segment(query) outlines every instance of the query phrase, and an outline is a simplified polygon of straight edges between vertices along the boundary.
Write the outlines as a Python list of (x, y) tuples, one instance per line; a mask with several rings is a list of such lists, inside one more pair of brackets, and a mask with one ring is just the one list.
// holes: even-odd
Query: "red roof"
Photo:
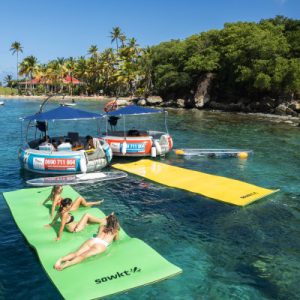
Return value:
[(63, 83), (81, 84), (79, 83), (81, 83), (79, 80), (72, 76), (68, 75), (63, 79)]
[(27, 84), (29, 85), (32, 84), (38, 84), (42, 81), (39, 79), (34, 79), (27, 81), (19, 82), (19, 84), (25, 84), (23, 85)]
[[(38, 78), (34, 78), (34, 79), (27, 81), (19, 82), (19, 84), (25, 84), (31, 85), (42, 84), (50, 84), (52, 83), (51, 80), (46, 80), (42, 78), (36, 79)], [(70, 83), (76, 85), (81, 83), (78, 79), (72, 76), (68, 75), (62, 80), (63, 83), (68, 84)]]

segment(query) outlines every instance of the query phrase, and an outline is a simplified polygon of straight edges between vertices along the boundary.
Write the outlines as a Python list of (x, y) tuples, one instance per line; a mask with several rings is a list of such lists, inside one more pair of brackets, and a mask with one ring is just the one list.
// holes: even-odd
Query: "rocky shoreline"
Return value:
[[(248, 104), (247, 106), (243, 100), (239, 103), (221, 103), (213, 101), (209, 101), (208, 97), (202, 97), (197, 103), (183, 99), (169, 100), (164, 101), (160, 96), (151, 96), (147, 98), (121, 97), (120, 98), (103, 96), (65, 96), (64, 101), (78, 100), (111, 101), (116, 100), (119, 106), (126, 106), (132, 104), (136, 104), (142, 106), (146, 106), (173, 109), (182, 109), (203, 110), (215, 112), (222, 112), (235, 113), (243, 115), (251, 115), (273, 121), (276, 123), (284, 123), (300, 127), (300, 102), (296, 101), (288, 103), (281, 103), (276, 106), (276, 102), (274, 99), (266, 98), (264, 102), (260, 102)], [(38, 100), (45, 100), (46, 96), (8, 96), (0, 95), (0, 98), (11, 99)], [(53, 100), (61, 100), (62, 96), (54, 96)]]
[(220, 103), (213, 102), (208, 105), (204, 105), (201, 107), (193, 107), (190, 105), (186, 105), (186, 100), (182, 99), (163, 101), (162, 97), (156, 96), (145, 98), (121, 98), (117, 99), (118, 106), (125, 106), (129, 105), (133, 103), (142, 106), (147, 106), (161, 108), (176, 109), (180, 109), (203, 110), (215, 112), (223, 112), (234, 113), (242, 115), (251, 115), (262, 118), (271, 120), (277, 123), (284, 123), (289, 124), (293, 126), (300, 126), (300, 113), (298, 112), (300, 107), (292, 113), (289, 114), (291, 108), (287, 105), (281, 104), (271, 112), (263, 112), (260, 110), (255, 110), (245, 109), (241, 109), (241, 105), (233, 104), (228, 106), (228, 104), (220, 105)]

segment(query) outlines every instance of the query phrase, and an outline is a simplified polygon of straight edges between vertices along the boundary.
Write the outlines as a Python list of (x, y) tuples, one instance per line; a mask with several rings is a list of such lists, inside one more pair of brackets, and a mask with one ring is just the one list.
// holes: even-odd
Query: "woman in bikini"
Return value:
[(60, 241), (65, 226), (68, 231), (73, 233), (78, 232), (83, 230), (88, 223), (97, 223), (101, 224), (101, 223), (105, 222), (105, 219), (100, 219), (91, 215), (87, 213), (83, 215), (81, 219), (77, 222), (76, 223), (74, 216), (69, 212), (72, 211), (73, 206), (73, 202), (70, 198), (66, 198), (61, 201), (61, 204), (59, 209), (56, 215), (53, 220), (50, 224), (45, 225), (45, 227), (52, 227), (60, 218), (61, 222), (60, 227), (57, 236), (56, 241)]
[[(54, 185), (50, 194), (46, 200), (41, 204), (45, 205), (48, 201), (52, 201), (51, 213), (51, 217), (53, 220), (55, 213), (55, 209), (60, 206), (63, 199), (61, 196), (62, 190), (63, 192), (63, 188), (60, 184), (55, 186)], [(87, 207), (88, 207), (101, 204), (104, 200), (93, 202), (87, 202), (83, 197), (79, 196), (72, 204), (71, 211), (74, 211), (78, 209), (80, 205)]]
[(90, 239), (83, 243), (77, 251), (72, 252), (61, 258), (55, 263), (54, 268), (57, 270), (62, 270), (66, 268), (79, 263), (89, 257), (105, 252), (107, 248), (111, 243), (119, 238), (119, 232), (120, 228), (119, 223), (114, 213), (110, 214), (110, 215), (103, 219), (103, 223), (100, 224), (98, 233), (96, 237)]

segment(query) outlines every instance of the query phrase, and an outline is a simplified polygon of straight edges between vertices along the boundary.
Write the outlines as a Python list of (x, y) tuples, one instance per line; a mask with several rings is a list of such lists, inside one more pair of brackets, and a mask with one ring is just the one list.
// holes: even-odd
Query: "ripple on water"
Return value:
[[(106, 199), (100, 208), (106, 213), (115, 211), (127, 233), (131, 236), (142, 239), (171, 262), (182, 268), (184, 272), (177, 277), (111, 297), (115, 299), (213, 299), (244, 299), (272, 299), (293, 300), (299, 298), (300, 288), (298, 281), (300, 277), (300, 187), (299, 183), (300, 165), (300, 130), (286, 125), (276, 124), (250, 116), (199, 111), (180, 111), (170, 110), (169, 129), (173, 136), (176, 148), (246, 148), (254, 150), (254, 155), (247, 160), (198, 158), (186, 159), (172, 154), (161, 160), (167, 163), (187, 168), (234, 178), (270, 188), (281, 188), (280, 192), (244, 208), (232, 206), (183, 191), (166, 187), (132, 175), (118, 181), (76, 186), (76, 190), (89, 200)], [(1, 225), (0, 230), (0, 299), (7, 299), (40, 299), (57, 299), (61, 298), (43, 270), (34, 251), (30, 248), (15, 225), (4, 199), (0, 194)], [(33, 101), (9, 100), (5, 108), (6, 118), (0, 118), (0, 134), (3, 147), (0, 148), (0, 188), (2, 192), (26, 187), (26, 180), (40, 176), (19, 170), (17, 155), (19, 144), (19, 117), (35, 113), (41, 102)], [(102, 104), (98, 102), (78, 101), (78, 108), (94, 111), (102, 111)], [(85, 123), (87, 133), (92, 130)], [(137, 127), (141, 124), (133, 122), (133, 126)], [(89, 236), (93, 233), (87, 230)]]

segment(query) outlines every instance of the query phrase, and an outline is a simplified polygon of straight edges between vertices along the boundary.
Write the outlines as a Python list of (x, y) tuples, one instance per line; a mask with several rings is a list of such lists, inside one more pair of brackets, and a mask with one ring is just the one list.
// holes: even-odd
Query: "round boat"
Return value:
[(112, 158), (112, 152), (108, 144), (103, 140), (99, 140), (99, 145), (94, 151), (86, 150), (79, 150), (71, 147), (71, 144), (64, 149), (59, 150), (52, 147), (50, 143), (47, 145), (39, 145), (40, 138), (31, 142), (27, 145), (22, 147), (19, 153), (19, 157), (22, 167), (30, 171), (47, 174), (64, 174), (83, 173), (99, 171), (100, 170), (108, 165)]
[[(77, 132), (68, 132), (66, 136), (54, 136), (50, 139), (47, 134), (48, 132), (48, 121), (62, 121), (98, 119), (102, 118), (100, 114), (91, 113), (68, 107), (61, 106), (50, 111), (38, 113), (32, 116), (27, 117), (22, 120), (28, 121), (26, 136), (26, 143), (19, 151), (19, 159), (23, 168), (37, 173), (52, 174), (67, 174), (93, 172), (100, 170), (109, 164), (112, 158), (112, 152), (107, 142), (102, 139), (89, 137), (92, 141), (93, 147), (87, 151), (88, 146), (86, 138), (82, 136)], [(35, 136), (32, 140), (28, 141), (28, 131), (30, 128), (35, 130)]]
[(118, 131), (112, 132), (102, 138), (110, 145), (110, 146), (114, 155), (117, 156), (132, 156), (136, 157), (141, 156), (154, 156), (165, 155), (172, 149), (173, 143), (171, 136), (168, 133), (156, 131), (147, 131), (129, 130), (124, 137), (124, 132)]
[[(137, 157), (150, 156), (154, 157), (164, 155), (171, 151), (173, 145), (173, 141), (167, 130), (166, 119), (167, 112), (150, 108), (146, 108), (134, 105), (130, 105), (107, 113), (108, 121), (111, 130), (110, 131), (107, 125), (106, 130), (102, 137), (110, 146), (114, 156), (122, 156)], [(137, 117), (154, 114), (164, 113), (166, 132), (150, 130), (140, 130), (134, 129), (126, 130), (126, 127), (131, 126), (127, 119), (129, 115)], [(123, 130), (117, 130), (118, 121), (123, 126)], [(143, 121), (141, 126), (146, 125)]]

